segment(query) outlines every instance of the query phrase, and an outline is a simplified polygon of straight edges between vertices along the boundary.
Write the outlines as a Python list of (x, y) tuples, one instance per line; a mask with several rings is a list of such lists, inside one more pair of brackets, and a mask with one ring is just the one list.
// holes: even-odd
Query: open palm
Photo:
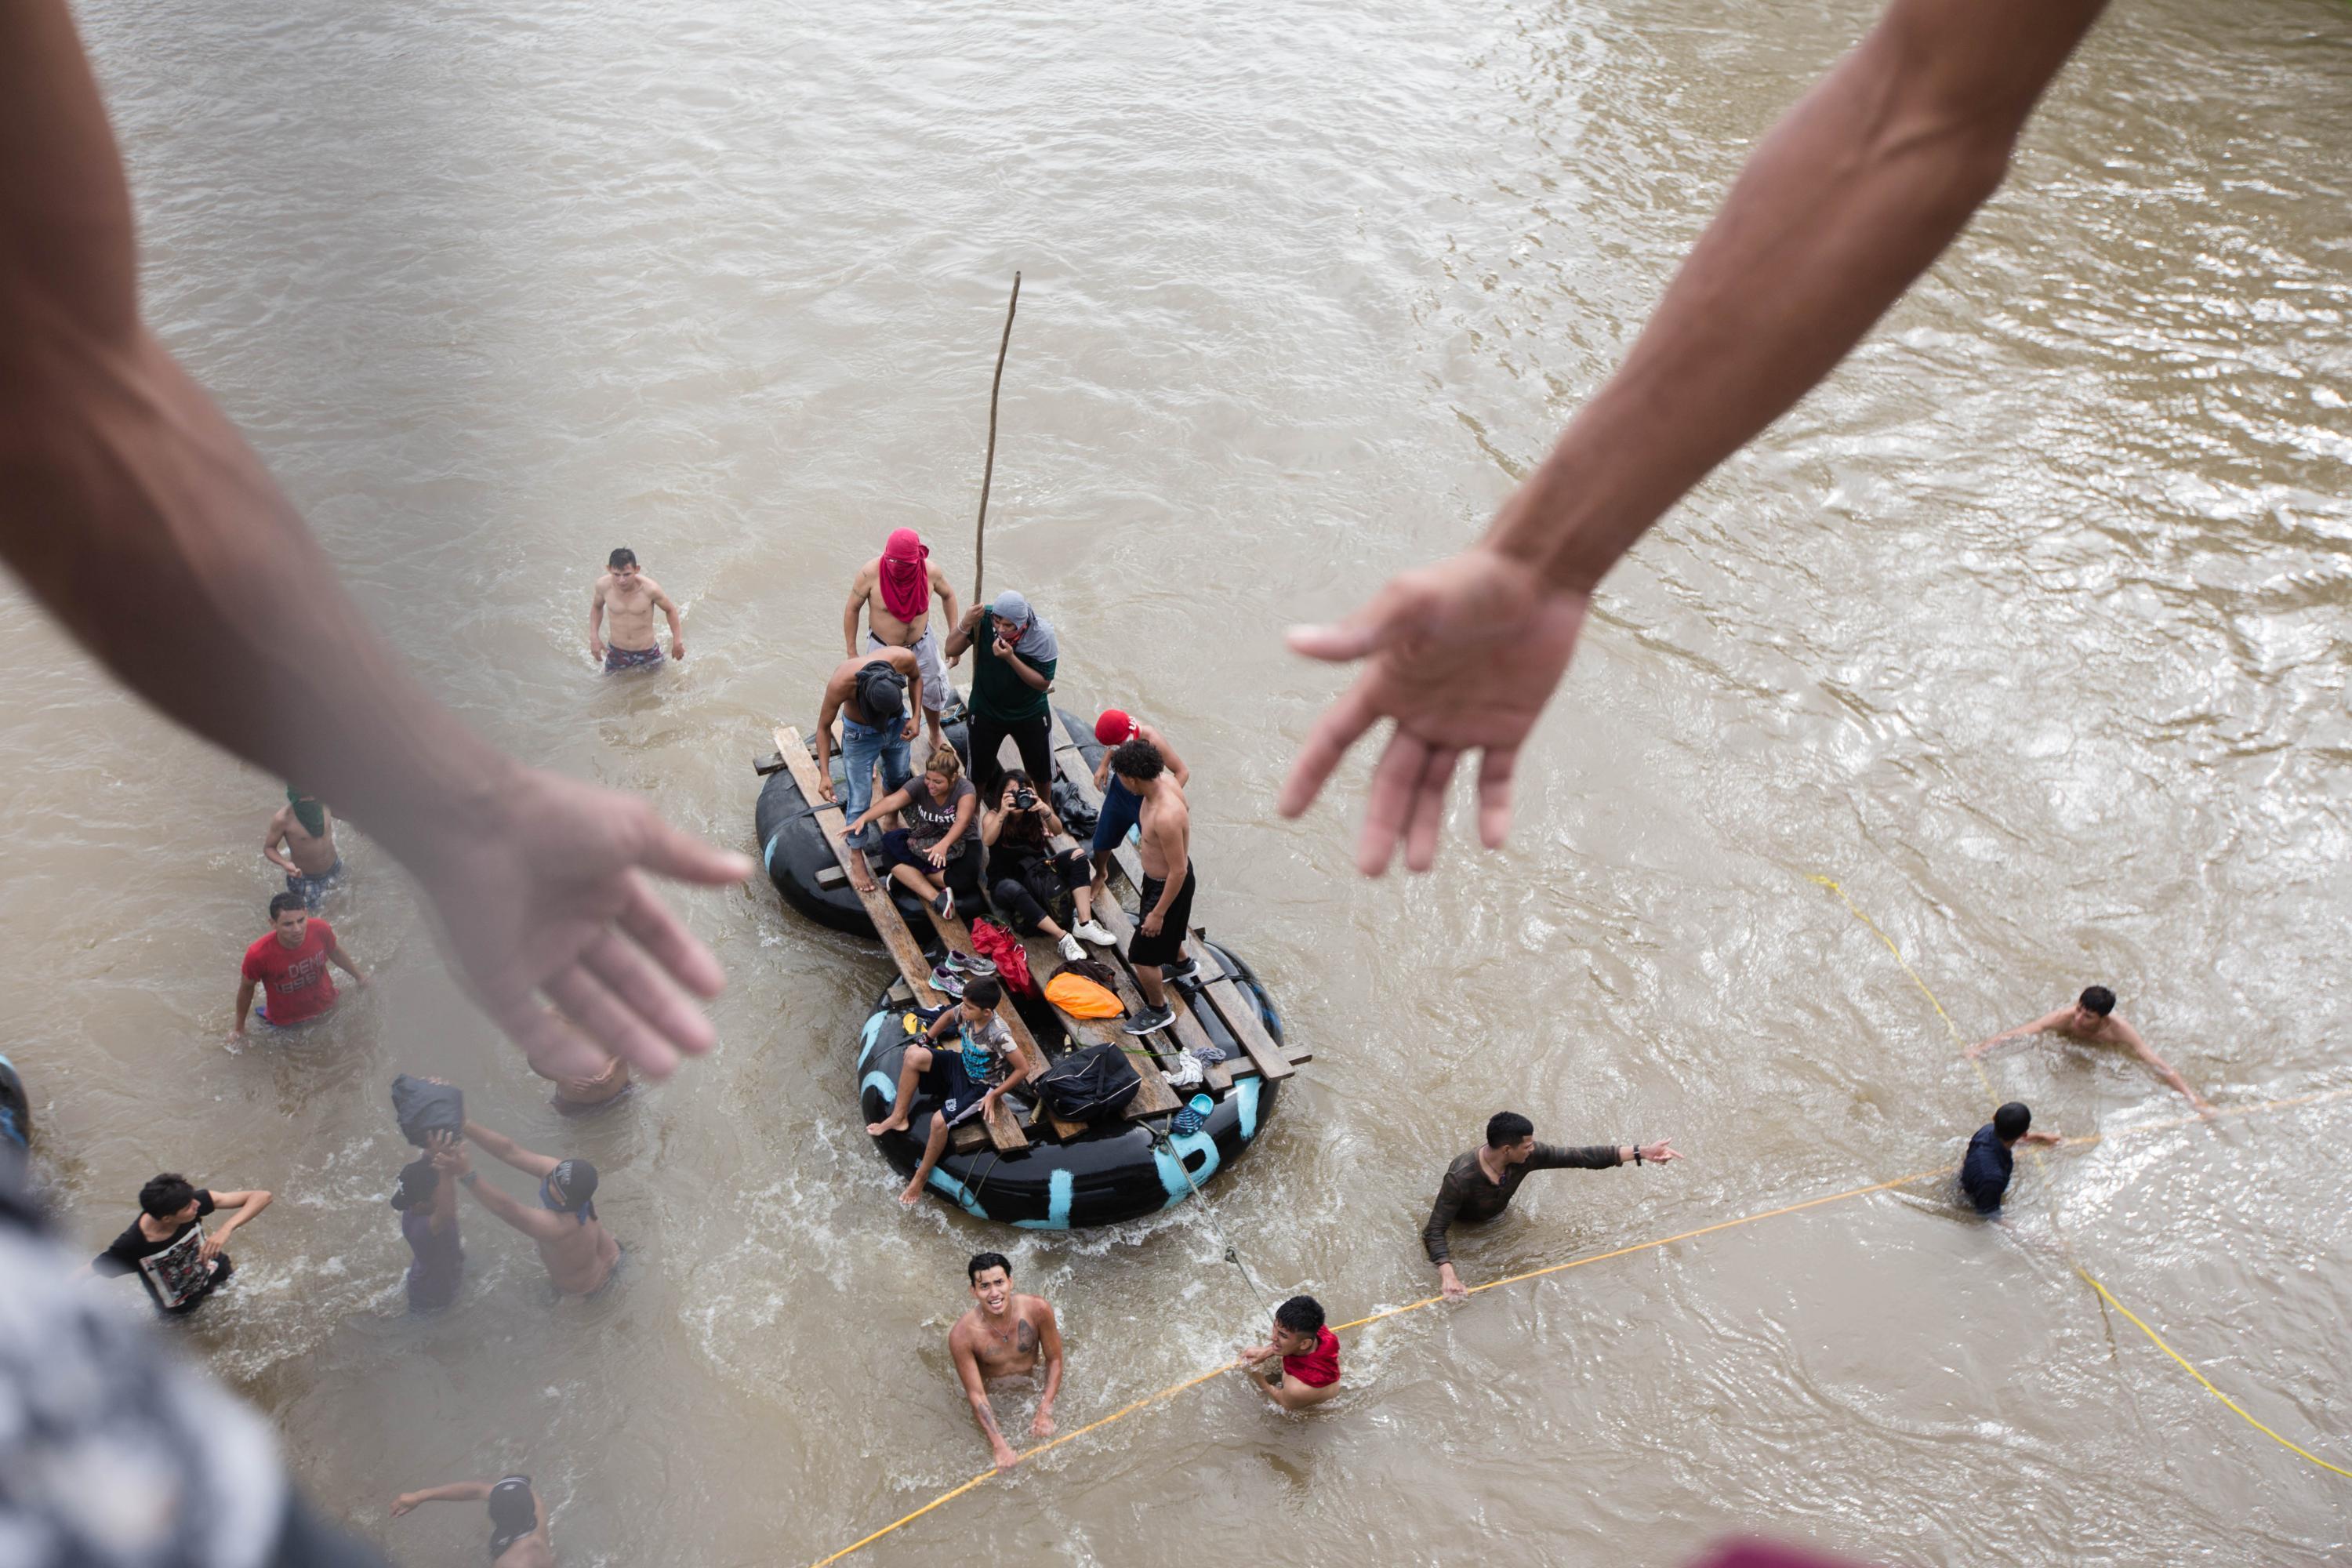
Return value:
[(717, 1037), (696, 999), (716, 995), (724, 982), (719, 963), (649, 886), (646, 873), (709, 886), (739, 882), (750, 874), (750, 863), (671, 827), (642, 801), (536, 770), (518, 769), (483, 808), (488, 820), (452, 828), (444, 847), (408, 858), (446, 928), (450, 963), (475, 998), (541, 1072), (557, 1077), (600, 1073), (616, 1055), (648, 1076), (665, 1076), (682, 1054), (702, 1055)]
[(1384, 873), (1402, 838), (1408, 869), (1425, 872), (1434, 862), (1448, 784), (1463, 752), (1480, 751), (1478, 829), (1487, 847), (1500, 847), (1508, 834), (1512, 778), (1519, 750), (1570, 662), (1591, 601), (1589, 592), (1559, 588), (1534, 567), (1480, 547), (1392, 579), (1368, 605), (1335, 626), (1296, 628), (1288, 640), (1297, 652), (1332, 662), (1370, 661), (1319, 720), (1291, 770), (1279, 804), (1283, 816), (1295, 817), (1311, 805), (1342, 757), (1374, 723), (1385, 717), (1396, 723), (1374, 774), (1359, 844), (1359, 867), (1367, 876)]

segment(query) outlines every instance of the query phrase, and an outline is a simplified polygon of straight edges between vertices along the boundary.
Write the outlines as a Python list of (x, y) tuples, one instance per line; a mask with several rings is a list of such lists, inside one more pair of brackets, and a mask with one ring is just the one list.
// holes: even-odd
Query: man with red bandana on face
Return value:
[(859, 653), (858, 630), (861, 609), (866, 615), (867, 647), (900, 647), (913, 650), (921, 672), (926, 720), (931, 747), (941, 744), (940, 717), (950, 691), (938, 635), (930, 620), (931, 598), (936, 593), (949, 626), (959, 620), (958, 600), (945, 573), (929, 560), (929, 551), (914, 529), (899, 529), (888, 535), (883, 555), (865, 564), (856, 577), (844, 611), (845, 655), (855, 658)]

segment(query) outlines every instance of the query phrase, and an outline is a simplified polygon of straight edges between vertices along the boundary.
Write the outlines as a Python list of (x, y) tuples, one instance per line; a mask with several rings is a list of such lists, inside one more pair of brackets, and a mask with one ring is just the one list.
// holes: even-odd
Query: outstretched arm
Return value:
[[(438, 909), (462, 982), (499, 1024), (539, 1062), (567, 1073), (594, 1072), (614, 1053), (656, 1076), (715, 1043), (715, 1032), (688, 994), (714, 994), (723, 981), (716, 961), (646, 886), (643, 872), (716, 885), (742, 879), (750, 865), (667, 828), (642, 801), (520, 767), (478, 739), (409, 678), (346, 595), (313, 537), (226, 417), (141, 321), (131, 212), (121, 161), (64, 0), (14, 0), (0, 6), (0, 552), (37, 599), (123, 681), (175, 721), (278, 776), (303, 779), (361, 823), (415, 875)], [(583, 1034), (562, 1028), (540, 998), (573, 1018)]]
[(488, 1500), (493, 1489), (493, 1483), (478, 1481), (451, 1483), (398, 1495), (390, 1511), (390, 1517), (398, 1518), (423, 1503), (436, 1501), (483, 1501)]
[(1307, 809), (1347, 750), (1381, 719), (1397, 723), (1373, 779), (1359, 846), (1359, 869), (1380, 875), (1402, 839), (1408, 868), (1426, 871), (1434, 861), (1448, 783), (1463, 753), (1480, 751), (1478, 829), (1489, 848), (1507, 838), (1517, 754), (1570, 660), (1594, 587), (1643, 532), (1711, 468), (1758, 434), (1820, 381), (1949, 243), (2004, 176), (2013, 142), (2041, 93), (2102, 10), (2105, 0), (1893, 0), (1876, 26), (1758, 145), (1717, 215), (1696, 243), (1621, 368), (1574, 418), (1548, 458), (1500, 510), (1485, 540), (1465, 553), (1399, 577), (1341, 625), (1294, 630), (1291, 647), (1312, 658), (1371, 661), (1311, 731), (1279, 801), (1286, 816)]
[(2026, 1024), (1996, 1035), (1968, 1047), (1963, 1054), (1972, 1060), (2004, 1044), (2040, 1034), (2055, 1027), (2069, 1016), (2070, 1009), (2061, 1008), (2042, 1016)]
[(543, 1178), (554, 1171), (561, 1161), (526, 1149), (510, 1138), (483, 1127), (469, 1120), (463, 1123), (464, 1135), (493, 1157), (535, 1178)]
[(1019, 1457), (1001, 1431), (994, 1415), (973, 1352), (961, 1336), (950, 1333), (951, 1354), (976, 1422), (990, 1444), (996, 1468), (1001, 1471), (1013, 1468)]
[(2134, 1026), (2119, 1018), (2111, 1020), (2124, 1042), (2156, 1076), (2185, 1098), (2200, 1112), (2211, 1110), (2210, 1104), (2193, 1089), (2180, 1074), (2157, 1054)]

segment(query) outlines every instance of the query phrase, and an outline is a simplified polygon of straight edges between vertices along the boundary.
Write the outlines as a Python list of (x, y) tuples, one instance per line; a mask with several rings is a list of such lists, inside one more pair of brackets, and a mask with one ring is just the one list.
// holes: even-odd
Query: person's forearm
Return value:
[(523, 1168), (518, 1157), (526, 1152), (511, 1138), (467, 1120), (462, 1123), (462, 1134), (496, 1159), (520, 1169)]
[(1497, 518), (1488, 545), (1539, 565), (1560, 585), (1588, 590), (1661, 514), (1720, 461), (1778, 417), (1827, 374), (1952, 240), (2004, 175), (2012, 142), (2040, 93), (2105, 0), (1895, 0), (1876, 27), (1764, 138), (1672, 282), (1622, 365), (1575, 417), (1550, 455)]
[(664, 608), (667, 623), (671, 636), (674, 641), (682, 640), (682, 624), (680, 615), (676, 605), (671, 603), (666, 603)]
[(1049, 684), (1047, 678), (1030, 666), (1016, 654), (1008, 653), (1003, 660), (1024, 682), (1039, 691), (1047, 690)]
[(240, 985), (236, 994), (234, 1011), (234, 1028), (241, 1032), (247, 1021), (255, 993), (255, 984), (247, 982)]
[(853, 596), (845, 605), (843, 619), (845, 658), (855, 658), (857, 652), (857, 637), (863, 596)]
[(975, 1421), (993, 1448), (1010, 1448), (998, 1426), (989, 1400), (984, 1394), (975, 1394), (969, 1396)]
[(1459, 1201), (1451, 1192), (1442, 1190), (1423, 1232), (1425, 1253), (1432, 1265), (1443, 1267), (1450, 1261), (1449, 1231), (1458, 1214)]
[(262, 851), (266, 860), (290, 875), (302, 875), (300, 868), (288, 857), (282, 854), (273, 846), (266, 846)]
[(315, 541), (224, 416), (150, 334), (135, 326), (113, 338), (52, 342), (33, 367), (0, 368), (0, 553), (55, 616), (134, 689), (175, 720), (275, 774), (303, 779), (406, 860), (457, 818), (475, 819), (513, 767), (430, 700), (404, 673), (346, 595)]
[(486, 1500), (491, 1495), (492, 1486), (485, 1482), (449, 1483), (404, 1495), (414, 1502), (440, 1501), (478, 1501)]
[(1056, 1399), (1063, 1374), (1064, 1366), (1063, 1358), (1058, 1354), (1048, 1360), (1046, 1375), (1040, 1399), (1040, 1412), (1050, 1412)]
[(520, 1231), (535, 1237), (530, 1217), (535, 1213), (499, 1189), (483, 1184), (477, 1176), (470, 1180), (460, 1178), (461, 1184), (492, 1214)]
[(1189, 855), (1181, 849), (1172, 858), (1160, 897), (1155, 905), (1152, 913), (1164, 915), (1181, 895), (1189, 868)]
[(602, 650), (601, 628), (604, 614), (602, 601), (593, 604), (588, 621), (588, 645), (592, 655), (600, 654)]

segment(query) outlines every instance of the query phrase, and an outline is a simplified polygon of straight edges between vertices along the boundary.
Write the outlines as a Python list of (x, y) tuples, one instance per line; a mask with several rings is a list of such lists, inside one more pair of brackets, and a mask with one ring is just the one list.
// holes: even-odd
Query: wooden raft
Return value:
[[(930, 967), (887, 888), (868, 871), (871, 889), (859, 894), (862, 904), (917, 1005), (928, 1009), (947, 1005), (949, 1001), (929, 984)], [(813, 754), (794, 726), (780, 726), (773, 731), (777, 748), (853, 888), (857, 879), (850, 873), (850, 857), (863, 855), (846, 843), (846, 816), (839, 805), (824, 799)], [(1028, 1148), (1028, 1140), (999, 1098), (984, 1118), (988, 1141), (1001, 1152)], [(1033, 1078), (1044, 1069), (1045, 1058), (1007, 998), (997, 1008)], [(963, 932), (964, 951), (969, 952), (969, 932)]]

